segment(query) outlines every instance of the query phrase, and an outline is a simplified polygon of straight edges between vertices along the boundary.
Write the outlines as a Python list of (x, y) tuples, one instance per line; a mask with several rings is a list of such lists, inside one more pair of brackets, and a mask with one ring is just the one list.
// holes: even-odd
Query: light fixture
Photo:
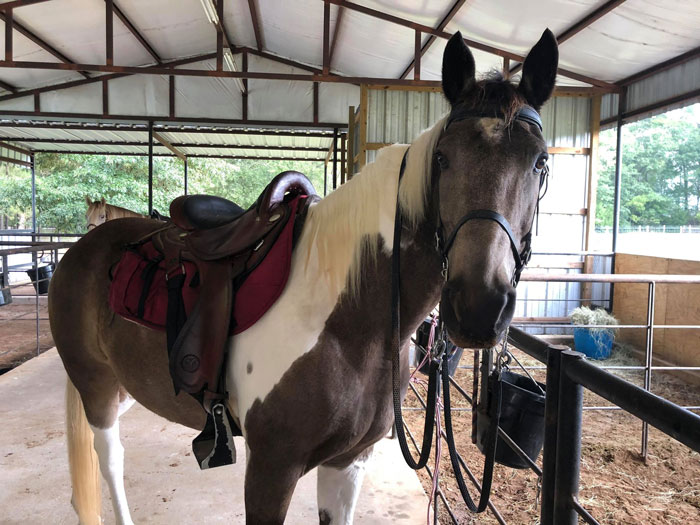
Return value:
[[(224, 62), (226, 66), (230, 71), (237, 72), (238, 70), (231, 51), (228, 47), (223, 49), (223, 54)], [(236, 77), (235, 80), (241, 92), (245, 94), (245, 88), (241, 78)]]
[(219, 20), (215, 6), (213, 0), (200, 0), (205, 12), (208, 19), (212, 24), (218, 24)]

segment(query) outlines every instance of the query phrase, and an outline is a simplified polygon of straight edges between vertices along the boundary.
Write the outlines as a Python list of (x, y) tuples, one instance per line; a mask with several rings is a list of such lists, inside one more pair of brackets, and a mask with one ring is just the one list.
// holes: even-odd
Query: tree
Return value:
[[(148, 163), (145, 157), (83, 155), (36, 154), (37, 215), (39, 230), (51, 229), (64, 233), (79, 233), (85, 231), (85, 195), (95, 200), (104, 197), (109, 203), (145, 214), (148, 210)], [(323, 187), (323, 168), (320, 162), (206, 159), (189, 159), (188, 181), (190, 193), (204, 193), (222, 196), (232, 200), (244, 207), (251, 205), (270, 180), (280, 171), (295, 170), (307, 174), (319, 192)], [(31, 228), (31, 175), (28, 169), (6, 164), (5, 174), (0, 177), (0, 214), (9, 228)], [(153, 180), (154, 208), (167, 215), (170, 201), (183, 193), (184, 175), (182, 161), (176, 158), (158, 158), (154, 159)]]
[[(700, 224), (700, 104), (623, 126), (622, 182), (620, 220), (621, 225), (677, 225)], [(613, 214), (616, 129), (600, 132), (600, 164), (596, 216), (596, 225), (612, 226)]]

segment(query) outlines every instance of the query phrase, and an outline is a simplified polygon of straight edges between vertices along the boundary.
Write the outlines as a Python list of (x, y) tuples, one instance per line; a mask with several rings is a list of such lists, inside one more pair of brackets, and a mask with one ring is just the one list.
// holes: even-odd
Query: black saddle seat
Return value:
[(182, 202), (182, 212), (193, 229), (211, 229), (233, 221), (245, 212), (243, 208), (231, 201), (221, 197), (208, 195), (191, 195), (185, 197)]

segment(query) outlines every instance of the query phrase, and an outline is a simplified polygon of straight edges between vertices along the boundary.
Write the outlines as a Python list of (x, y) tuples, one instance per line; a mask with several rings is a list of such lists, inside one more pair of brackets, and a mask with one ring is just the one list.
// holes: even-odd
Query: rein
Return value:
[[(429, 355), (428, 388), (423, 438), (418, 461), (413, 458), (407, 443), (401, 409), (400, 336), (400, 245), (402, 226), (399, 192), (397, 187), (397, 194), (392, 254), (391, 297), (391, 319), (392, 383), (395, 428), (401, 450), (407, 464), (414, 470), (422, 469), (427, 463), (431, 450), (436, 418), (436, 406), (439, 399), (439, 380), (441, 376), (444, 401), (443, 408), (446, 438), (455, 477), (464, 501), (470, 511), (479, 513), (485, 510), (489, 502), (495, 457), (499, 418), (501, 409), (501, 382), (499, 373), (490, 374), (489, 381), (492, 397), (489, 409), (491, 421), (487, 433), (484, 450), (485, 460), (479, 502), (475, 504), (464, 481), (453, 437), (450, 400), (450, 379), (449, 375), (446, 328), (440, 318), (437, 329), (439, 335), (438, 344), (432, 346), (438, 349), (433, 355)], [(461, 227), (471, 220), (490, 220), (496, 222), (508, 236), (515, 264), (512, 285), (517, 286), (521, 273), (531, 256), (532, 227), (539, 210), (539, 201), (542, 197), (541, 191), (547, 179), (548, 172), (546, 164), (540, 174), (540, 193), (528, 233), (517, 243), (509, 222), (503, 215), (493, 210), (479, 209), (470, 211), (463, 216), (447, 237), (440, 213), (439, 200), (440, 166), (434, 160), (433, 167), (436, 179), (433, 184), (433, 201), (437, 216), (435, 233), (436, 249), (442, 258), (442, 273), (444, 280), (448, 280), (449, 266), (449, 252)], [(450, 113), (443, 132), (451, 123), (468, 118), (504, 117), (497, 113), (493, 115), (471, 110), (461, 110)], [(515, 119), (537, 126), (542, 131), (541, 116), (532, 108), (526, 105), (516, 113)], [(398, 181), (399, 187), (406, 167), (407, 149), (402, 160)], [(437, 429), (436, 441), (440, 436), (441, 428)]]

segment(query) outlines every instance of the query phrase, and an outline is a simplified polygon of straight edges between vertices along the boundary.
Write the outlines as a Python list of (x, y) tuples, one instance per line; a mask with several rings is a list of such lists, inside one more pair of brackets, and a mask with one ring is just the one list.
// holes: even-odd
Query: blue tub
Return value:
[(614, 334), (609, 331), (592, 332), (586, 328), (574, 328), (574, 341), (576, 351), (583, 353), (589, 358), (599, 360), (608, 358), (611, 352), (614, 338)]

